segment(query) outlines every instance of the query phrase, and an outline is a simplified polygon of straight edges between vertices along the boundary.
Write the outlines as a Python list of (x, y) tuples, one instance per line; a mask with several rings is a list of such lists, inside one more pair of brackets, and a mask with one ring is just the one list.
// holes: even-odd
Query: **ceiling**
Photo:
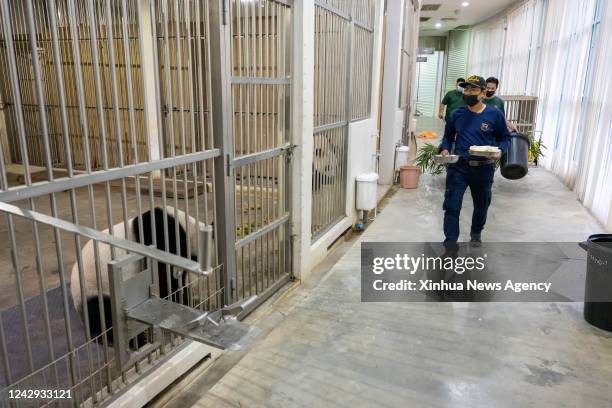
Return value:
[[(505, 9), (518, 0), (466, 0), (470, 5), (466, 7), (462, 6), (463, 0), (424, 0), (422, 2), (420, 15), (422, 19), (429, 17), (428, 21), (421, 21), (419, 29), (421, 36), (445, 36), (449, 30), (464, 25), (473, 25), (485, 20), (490, 17)], [(433, 5), (441, 5), (438, 9), (434, 11), (426, 10)], [(439, 28), (435, 27), (436, 22), (443, 25)], [(442, 20), (444, 19), (454, 19), (452, 20)]]

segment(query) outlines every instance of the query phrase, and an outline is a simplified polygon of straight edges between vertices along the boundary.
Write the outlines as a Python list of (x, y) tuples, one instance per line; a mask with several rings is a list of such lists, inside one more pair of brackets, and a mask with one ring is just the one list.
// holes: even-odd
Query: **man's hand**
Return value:
[(439, 153), (443, 156), (447, 156), (449, 155), (449, 151), (445, 149), (443, 150)]
[(438, 114), (438, 118), (442, 120), (443, 118), (444, 117), (442, 112), (439, 112)]
[(513, 122), (507, 121), (507, 126), (510, 130), (514, 132), (518, 132), (518, 130), (517, 126)]

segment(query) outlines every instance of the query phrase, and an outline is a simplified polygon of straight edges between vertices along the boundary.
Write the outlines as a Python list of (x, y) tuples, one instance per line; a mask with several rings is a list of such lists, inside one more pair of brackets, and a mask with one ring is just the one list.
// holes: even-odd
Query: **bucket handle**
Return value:
[(578, 245), (583, 249), (586, 251), (588, 251), (588, 241), (582, 241), (584, 242), (579, 242)]

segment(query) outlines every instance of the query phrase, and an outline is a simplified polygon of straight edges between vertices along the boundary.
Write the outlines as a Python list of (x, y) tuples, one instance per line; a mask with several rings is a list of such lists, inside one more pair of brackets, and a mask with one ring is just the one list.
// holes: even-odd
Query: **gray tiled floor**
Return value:
[[(377, 219), (332, 267), (276, 303), (256, 324), (272, 327), (239, 362), (226, 370), (218, 382), (205, 388), (197, 381), (170, 406), (231, 407), (362, 407), (612, 407), (612, 334), (593, 328), (582, 320), (582, 304), (555, 303), (360, 303), (360, 241), (421, 241), (441, 239), (443, 178), (424, 176), (418, 190), (400, 190), (390, 200)], [(484, 237), (490, 241), (576, 241), (603, 229), (555, 177), (542, 169), (532, 169), (526, 178), (516, 183), (496, 178), (493, 203)], [(471, 211), (471, 200), (467, 193), (461, 225), (466, 232)], [(221, 365), (233, 356), (230, 352), (215, 364)]]

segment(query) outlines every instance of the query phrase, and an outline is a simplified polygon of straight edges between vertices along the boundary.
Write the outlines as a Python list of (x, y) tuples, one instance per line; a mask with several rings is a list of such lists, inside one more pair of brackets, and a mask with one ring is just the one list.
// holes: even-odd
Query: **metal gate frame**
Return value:
[[(334, 206), (337, 213), (335, 218), (327, 220), (327, 224), (321, 225), (311, 224), (312, 243), (320, 238), (346, 216), (346, 200), (348, 164), (349, 124), (354, 121), (362, 120), (371, 116), (371, 88), (365, 95), (367, 100), (366, 107), (360, 107), (368, 113), (364, 115), (351, 101), (355, 96), (355, 49), (364, 50), (363, 44), (356, 44), (356, 34), (357, 30), (372, 34), (374, 33), (374, 17), (376, 13), (376, 2), (369, 0), (356, 0), (344, 3), (332, 0), (315, 0), (315, 10), (318, 8), (329, 15), (339, 19), (346, 24), (344, 35), (346, 36), (346, 50), (339, 50), (345, 55), (336, 55), (331, 59), (344, 60), (344, 69), (342, 73), (336, 74), (336, 79), (345, 86), (344, 92), (333, 90), (326, 95), (331, 101), (322, 100), (332, 104), (339, 102), (344, 102), (342, 117), (331, 123), (326, 122), (322, 123), (317, 123), (318, 104), (315, 100), (313, 138), (320, 134), (340, 129), (344, 142), (341, 148), (342, 157), (341, 162), (336, 164), (335, 172), (340, 174), (342, 181), (333, 193), (334, 197), (327, 197), (326, 203), (317, 203), (313, 197), (312, 219), (319, 219), (315, 215), (330, 211)], [(315, 80), (320, 79), (314, 86), (320, 93), (324, 81), (315, 73)], [(372, 78), (372, 66), (367, 77), (370, 85)], [(316, 179), (316, 184), (323, 185), (324, 181)], [(331, 23), (332, 29), (337, 29), (336, 23)], [(369, 46), (373, 48), (373, 35)], [(329, 50), (316, 50), (322, 53)], [(325, 149), (329, 146), (322, 146), (321, 149)], [(313, 181), (313, 193), (315, 188)]]
[[(148, 88), (145, 80), (141, 83), (134, 81), (136, 89), (141, 85), (145, 101), (155, 100), (155, 106), (151, 106), (149, 112), (155, 112), (157, 121), (146, 120), (147, 109), (145, 109), (145, 130), (152, 132), (151, 126), (157, 126), (159, 141), (159, 158), (151, 157), (116, 166), (104, 164), (102, 169), (93, 169), (90, 165), (84, 173), (74, 174), (72, 164), (68, 164), (68, 177), (54, 178), (46, 123), (47, 119), (44, 114), (45, 98), (42, 89), (40, 71), (35, 75), (41, 122), (43, 126), (44, 146), (48, 181), (33, 183), (29, 173), (26, 152), (25, 156), (26, 184), (11, 188), (6, 180), (0, 180), (0, 212), (24, 216), (20, 211), (7, 204), (27, 199), (33, 211), (26, 217), (33, 221), (35, 231), (38, 224), (53, 228), (58, 244), (60, 228), (74, 234), (77, 248), (82, 247), (78, 237), (88, 238), (105, 243), (114, 248), (120, 242), (96, 233), (96, 226), (86, 232), (75, 217), (72, 223), (56, 218), (55, 195), (68, 190), (74, 207), (76, 189), (84, 187), (90, 190), (91, 202), (94, 202), (92, 189), (94, 185), (106, 186), (106, 201), (110, 218), (110, 182), (117, 181), (122, 183), (125, 207), (125, 185), (128, 178), (135, 179), (139, 212), (141, 205), (140, 179), (148, 183), (150, 203), (153, 207), (153, 173), (161, 177), (162, 196), (165, 204), (166, 171), (173, 171), (172, 177), (175, 202), (177, 193), (176, 170), (187, 172), (191, 166), (197, 179), (196, 167), (210, 160), (213, 164), (216, 239), (218, 252), (218, 263), (222, 268), (223, 303), (228, 306), (241, 298), (238, 292), (236, 254), (239, 249), (254, 242), (272, 231), (278, 231), (279, 251), (284, 253), (284, 257), (279, 258), (279, 276), (258, 295), (257, 302), (251, 302), (239, 317), (243, 318), (289, 280), (293, 275), (291, 257), (292, 253), (290, 221), (291, 195), (291, 158), (295, 147), (291, 142), (291, 63), (291, 25), (293, 0), (261, 0), (265, 2), (279, 4), (288, 9), (283, 26), (284, 32), (276, 33), (285, 37), (284, 61), (286, 69), (283, 77), (234, 76), (234, 71), (231, 22), (232, 18), (232, 4), (240, 0), (200, 0), (208, 6), (208, 15), (210, 64), (209, 68), (212, 102), (209, 108), (212, 112), (212, 145), (202, 145), (198, 152), (194, 143), (191, 147), (194, 151), (186, 152), (184, 139), (182, 152), (173, 150), (170, 156), (165, 155), (162, 140), (162, 106), (160, 85), (164, 79), (155, 71), (155, 88)], [(242, 84), (257, 86), (272, 85), (285, 88), (283, 99), (280, 104), (284, 111), (277, 114), (283, 125), (282, 133), (283, 137), (282, 143), (272, 148), (245, 155), (236, 155), (234, 139), (234, 109), (233, 88)], [(238, 239), (236, 232), (236, 168), (251, 164), (256, 164), (272, 158), (276, 159), (284, 170), (283, 174), (272, 174), (277, 186), (279, 201), (283, 211), (273, 219), (262, 222), (259, 228)], [(132, 246), (124, 242), (124, 246), (128, 252), (133, 251), (187, 271), (203, 274), (198, 264), (188, 259), (161, 253), (137, 243)], [(50, 218), (38, 217), (34, 205), (34, 197), (51, 196), (53, 213)], [(157, 60), (158, 53), (156, 44), (154, 0), (145, 1), (151, 13), (154, 55), (157, 70), (161, 62)], [(94, 61), (96, 74), (95, 88), (99, 112), (104, 108), (100, 98), (101, 86), (99, 79), (99, 59)], [(32, 0), (28, 0), (28, 33), (36, 32), (32, 12)], [(22, 151), (27, 152), (21, 111), (17, 115), (21, 120), (18, 124)], [(113, 392), (115, 379), (111, 377), (109, 360), (105, 359), (108, 372), (106, 392)], [(94, 0), (87, 0), (88, 19), (94, 20)], [(137, 41), (141, 55), (145, 54), (141, 32), (137, 32)], [(58, 38), (53, 36), (54, 58), (59, 61)], [(60, 273), (61, 287), (66, 298), (66, 284), (63, 269)], [(3, 15), (8, 16), (8, 0), (2, 0)], [(106, 402), (105, 398), (97, 399), (96, 394), (104, 389), (96, 389), (95, 394), (88, 397), (94, 397), (94, 402)], [(62, 118), (65, 137), (69, 133), (65, 114)], [(10, 72), (14, 87), (18, 91), (15, 72)], [(38, 68), (37, 52), (33, 50), (34, 68)], [(70, 344), (68, 357), (72, 360), (75, 348)], [(76, 16), (71, 14), (71, 28), (76, 27)], [(95, 43), (95, 29), (91, 28), (91, 42)], [(63, 114), (65, 110), (64, 95), (60, 95)], [(87, 141), (87, 123), (81, 123)], [(123, 21), (123, 35), (127, 32), (127, 22)], [(185, 106), (180, 105), (179, 112), (186, 114)], [(92, 45), (95, 59), (97, 57), (97, 46)], [(6, 174), (3, 163), (0, 167), (0, 174)], [(172, 345), (176, 351), (181, 348), (172, 340)], [(12, 215), (7, 215), (12, 232)], [(109, 7), (102, 11), (110, 13), (110, 3), (103, 3)], [(56, 74), (59, 78), (62, 68), (56, 67)], [(132, 93), (131, 78), (129, 80), (128, 93)], [(35, 45), (37, 41), (35, 35), (29, 40)], [(16, 109), (20, 110), (20, 101), (15, 101)], [(70, 145), (67, 141), (64, 146), (69, 153)], [(83, 82), (77, 84), (83, 94)], [(24, 300), (21, 296), (20, 303), (24, 310)], [(104, 130), (100, 136), (105, 144)], [(167, 353), (162, 358), (167, 358), (173, 353)], [(121, 3), (125, 13), (125, 0)], [(137, 9), (136, 14), (147, 9)], [(198, 67), (198, 75), (204, 75)], [(183, 92), (181, 83), (178, 92)], [(129, 124), (135, 125), (132, 117)], [(55, 19), (51, 19), (52, 27), (55, 23)], [(14, 235), (10, 243), (15, 244)], [(11, 29), (8, 23), (4, 29)], [(26, 378), (38, 371), (34, 370)], [(62, 258), (60, 248), (58, 257)], [(131, 129), (132, 134), (136, 133), (135, 129)], [(178, 11), (178, 5), (172, 3)], [(100, 122), (105, 123), (101, 115)], [(73, 31), (73, 38), (78, 38)], [(164, 34), (168, 36), (167, 27)], [(18, 280), (20, 272), (16, 272)]]
[[(293, 277), (290, 212), (291, 204), (291, 159), (295, 145), (291, 144), (291, 106), (289, 89), (291, 85), (291, 22), (285, 22), (284, 26), (288, 49), (284, 50), (286, 74), (283, 78), (232, 75), (236, 64), (233, 58), (232, 38), (239, 34), (232, 32), (233, 9), (231, 5), (238, 0), (222, 0), (210, 2), (211, 27), (216, 28), (211, 31), (211, 67), (213, 100), (220, 102), (213, 105), (214, 129), (215, 145), (221, 148), (222, 156), (215, 163), (216, 185), (223, 185), (223, 190), (218, 190), (215, 197), (218, 214), (217, 221), (226, 227), (218, 230), (219, 256), (224, 260), (227, 282), (230, 289), (225, 291), (225, 302), (229, 304), (241, 298), (238, 289), (238, 278), (237, 251), (243, 247), (272, 231), (282, 229), (285, 238), (283, 242), (285, 255), (282, 266), (285, 271), (273, 284), (258, 294), (257, 300), (250, 305), (244, 316), (262, 303)], [(234, 107), (236, 102), (233, 95), (235, 87), (242, 85), (274, 85), (286, 87), (283, 117), (285, 142), (272, 148), (244, 155), (236, 155), (235, 136)], [(284, 212), (274, 219), (247, 235), (238, 239), (236, 235), (237, 216), (236, 173), (237, 168), (276, 157), (285, 159), (286, 163), (283, 185)], [(261, 3), (279, 4), (291, 8), (293, 4), (293, 0), (265, 0)], [(292, 21), (293, 13), (289, 13)]]

